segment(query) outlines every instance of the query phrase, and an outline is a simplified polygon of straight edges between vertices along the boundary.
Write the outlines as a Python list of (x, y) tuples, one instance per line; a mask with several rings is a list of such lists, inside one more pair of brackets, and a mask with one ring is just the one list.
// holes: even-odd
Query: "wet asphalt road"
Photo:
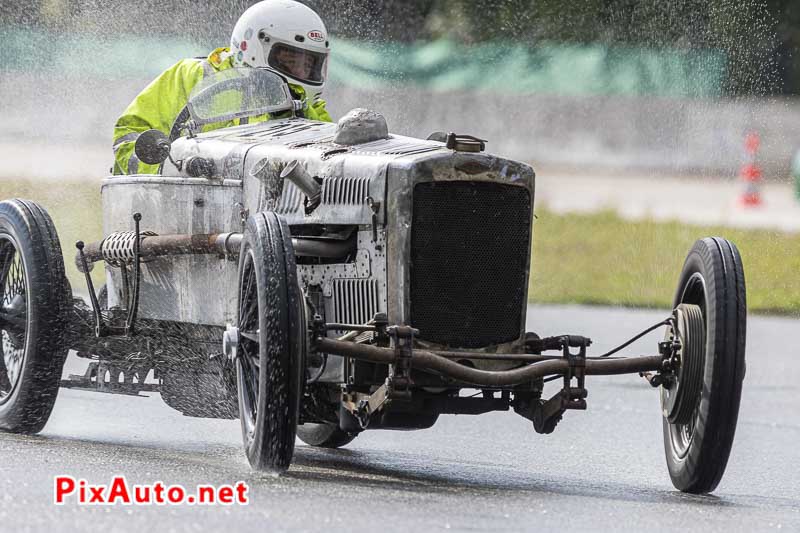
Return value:
[[(0, 434), (0, 531), (291, 531), (526, 530), (604, 530), (800, 531), (800, 386), (800, 320), (751, 316), (748, 331), (748, 367), (738, 429), (727, 473), (714, 495), (701, 497), (682, 494), (673, 490), (665, 467), (657, 393), (635, 376), (589, 378), (589, 411), (568, 413), (553, 435), (537, 435), (526, 420), (509, 412), (476, 416), (443, 416), (433, 429), (415, 432), (365, 432), (344, 450), (326, 451), (298, 445), (293, 467), (281, 479), (251, 472), (242, 451), (239, 422), (185, 418), (165, 406), (157, 395), (141, 398), (62, 390), (50, 421), (39, 437)], [(248, 482), (252, 501), (247, 507), (158, 507), (53, 505), (53, 475), (67, 474), (106, 484), (113, 475), (123, 474), (133, 483), (197, 484)], [(571, 307), (531, 307), (528, 327), (544, 334), (581, 333), (594, 337), (596, 354), (662, 318), (663, 312)], [(658, 338), (651, 336), (633, 346), (631, 354), (650, 352)]]

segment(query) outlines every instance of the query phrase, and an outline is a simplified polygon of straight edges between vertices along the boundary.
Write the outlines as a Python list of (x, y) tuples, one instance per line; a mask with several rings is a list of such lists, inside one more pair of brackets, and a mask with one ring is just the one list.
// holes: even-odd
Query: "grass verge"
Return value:
[(749, 310), (756, 312), (800, 315), (800, 234), (786, 234), (774, 231), (733, 229), (715, 226), (691, 226), (675, 222), (625, 221), (612, 212), (560, 215), (537, 208), (537, 219), (534, 223), (533, 248), (529, 296), (533, 302), (601, 304), (643, 307), (671, 307), (671, 302), (685, 257), (695, 240), (708, 236), (721, 236), (734, 242), (740, 250), (744, 266)]
[[(99, 240), (102, 236), (102, 222), (99, 181), (73, 183), (18, 181), (0, 180), (0, 199), (21, 198), (32, 200), (43, 206), (52, 218), (57, 230), (65, 261), (66, 273), (74, 290), (86, 294), (86, 283), (83, 274), (79, 273), (74, 263), (76, 249), (74, 245), (77, 240), (88, 242)], [(97, 288), (104, 282), (103, 268), (94, 268), (92, 276)]]
[[(758, 230), (741, 230), (718, 227), (688, 226), (676, 222), (662, 223), (648, 221), (628, 222), (611, 213), (558, 215), (539, 208), (535, 222), (529, 296), (534, 302), (597, 304), (669, 308), (685, 255), (695, 240), (707, 236), (722, 236), (736, 243), (743, 257), (747, 284), (749, 309), (756, 312), (800, 315), (800, 235)], [(99, 191), (99, 182), (51, 183), (0, 181), (0, 198), (23, 197), (41, 203), (51, 215), (57, 227), (66, 260), (67, 274), (74, 287), (83, 289), (85, 282), (74, 266), (74, 242), (79, 239), (90, 242), (102, 236)], [(94, 282), (102, 282), (102, 269), (94, 269)]]

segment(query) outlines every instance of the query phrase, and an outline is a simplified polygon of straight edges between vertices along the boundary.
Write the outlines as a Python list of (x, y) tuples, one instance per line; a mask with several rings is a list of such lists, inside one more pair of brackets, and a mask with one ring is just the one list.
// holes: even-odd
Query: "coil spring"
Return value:
[[(106, 263), (115, 266), (130, 263), (135, 259), (134, 251), (136, 239), (136, 233), (133, 231), (125, 231), (121, 232), (115, 232), (106, 237), (102, 242), (100, 246), (100, 251)], [(140, 232), (140, 237), (155, 236), (158, 235), (151, 231)]]

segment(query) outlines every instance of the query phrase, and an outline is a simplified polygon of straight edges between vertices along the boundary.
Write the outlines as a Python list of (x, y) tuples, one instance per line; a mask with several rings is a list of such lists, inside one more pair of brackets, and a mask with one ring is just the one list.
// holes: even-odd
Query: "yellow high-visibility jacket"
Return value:
[[(204, 77), (225, 69), (232, 68), (232, 61), (228, 48), (217, 48), (205, 59), (183, 59), (165, 71), (149, 84), (129, 105), (114, 125), (113, 146), (115, 161), (113, 172), (117, 174), (141, 174), (156, 173), (159, 165), (148, 165), (139, 161), (134, 152), (135, 141), (142, 132), (151, 129), (158, 129), (168, 136), (175, 120), (186, 104), (192, 90)], [(309, 103), (305, 111), (305, 118), (329, 122), (333, 121), (325, 108), (325, 101), (320, 99)], [(296, 97), (306, 99), (303, 87), (289, 84)]]

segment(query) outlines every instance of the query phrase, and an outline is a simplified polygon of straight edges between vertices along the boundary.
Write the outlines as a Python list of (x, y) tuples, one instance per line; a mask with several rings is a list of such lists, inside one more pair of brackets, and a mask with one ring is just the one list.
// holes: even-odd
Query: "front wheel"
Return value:
[(25, 200), (16, 199), (0, 202), (0, 334), (3, 352), (0, 356), (0, 429), (20, 433), (32, 434), (41, 431), (50, 416), (58, 391), (63, 366), (68, 350), (66, 346), (66, 321), (68, 307), (72, 303), (67, 296), (70, 291), (65, 275), (62, 253), (55, 228), (47, 212), (36, 204)]
[(258, 213), (248, 219), (240, 251), (236, 362), (238, 389), (239, 411), (246, 454), (251, 465), (257, 470), (286, 471), (292, 460), (305, 374), (306, 327), (303, 310), (304, 306), (297, 280), (295, 259), (288, 226), (284, 219), (272, 213)]
[(685, 261), (674, 300), (676, 326), (667, 334), (681, 343), (675, 376), (662, 387), (663, 432), (667, 465), (674, 486), (681, 491), (692, 493), (708, 493), (716, 488), (726, 468), (736, 428), (745, 367), (746, 299), (744, 274), (740, 254), (734, 244), (722, 238), (706, 238), (695, 242)]

